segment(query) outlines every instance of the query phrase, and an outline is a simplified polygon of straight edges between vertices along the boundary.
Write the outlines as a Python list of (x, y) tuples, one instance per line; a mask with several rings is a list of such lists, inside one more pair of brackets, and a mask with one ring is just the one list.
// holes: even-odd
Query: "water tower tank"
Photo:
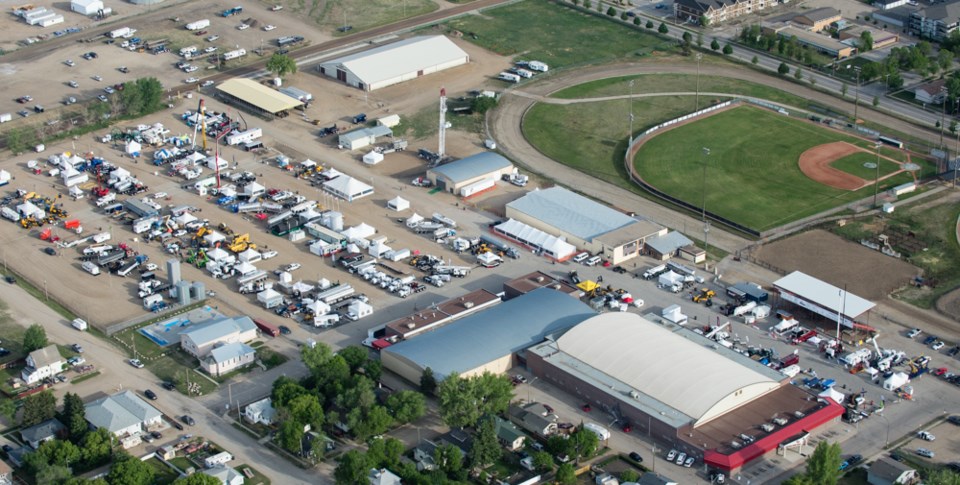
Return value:
[(191, 298), (194, 300), (199, 301), (204, 299), (206, 294), (205, 286), (204, 282), (196, 281), (192, 285), (192, 289)]

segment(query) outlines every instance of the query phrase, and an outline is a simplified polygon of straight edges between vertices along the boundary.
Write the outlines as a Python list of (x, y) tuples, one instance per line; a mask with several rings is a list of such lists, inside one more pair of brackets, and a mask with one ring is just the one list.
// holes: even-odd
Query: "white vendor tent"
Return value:
[(379, 163), (384, 160), (384, 155), (381, 153), (375, 151), (371, 151), (363, 156), (362, 159), (363, 163), (370, 165), (374, 165)]
[(131, 140), (126, 143), (125, 148), (125, 153), (134, 157), (138, 157), (140, 154), (142, 149), (142, 145), (138, 142), (134, 140)]
[(253, 263), (262, 260), (262, 255), (260, 252), (253, 249), (248, 249), (238, 254), (239, 260), (245, 263)]
[(222, 234), (215, 231), (211, 231), (211, 232), (203, 236), (204, 240), (209, 244), (207, 245), (213, 246), (217, 243), (225, 240), (227, 238)]
[(408, 227), (414, 227), (424, 220), (424, 218), (415, 212), (414, 214), (407, 219), (405, 223)]
[(409, 209), (410, 205), (409, 201), (398, 196), (393, 199), (387, 202), (387, 207), (396, 211), (401, 211)]
[(659, 285), (667, 286), (682, 285), (684, 282), (684, 277), (681, 275), (671, 270), (659, 276), (658, 281)]
[(845, 399), (845, 395), (841, 392), (836, 390), (832, 387), (830, 387), (818, 394), (818, 397), (825, 398), (829, 398), (839, 404), (843, 403)]
[(494, 231), (516, 241), (542, 251), (546, 255), (559, 261), (564, 261), (573, 256), (576, 252), (576, 247), (567, 242), (563, 238), (552, 235), (521, 222), (513, 219), (508, 220), (494, 227)]
[(206, 252), (207, 257), (211, 260), (220, 262), (224, 262), (229, 261), (235, 258), (225, 250), (221, 248), (215, 248)]
[(342, 234), (350, 240), (358, 240), (368, 238), (376, 233), (376, 229), (373, 227), (365, 223), (361, 223), (361, 224), (354, 226), (342, 231)]
[(276, 291), (271, 288), (260, 292), (257, 295), (257, 299), (264, 307), (268, 309), (273, 308), (282, 304), (283, 302), (283, 297), (280, 293)]
[(175, 222), (182, 227), (189, 223), (197, 220), (197, 218), (188, 212), (184, 212), (183, 214), (174, 218)]
[(238, 264), (234, 268), (240, 276), (245, 276), (256, 272), (257, 268), (251, 263), (243, 261)]
[(366, 184), (350, 176), (342, 175), (332, 180), (328, 181), (323, 184), (323, 188), (328, 192), (349, 202), (373, 194), (374, 190), (372, 186)]

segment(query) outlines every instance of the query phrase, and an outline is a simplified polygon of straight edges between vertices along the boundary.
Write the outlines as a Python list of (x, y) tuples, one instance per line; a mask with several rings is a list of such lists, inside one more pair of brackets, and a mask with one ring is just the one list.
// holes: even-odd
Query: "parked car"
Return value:
[(956, 415), (951, 415), (951, 416), (947, 418), (947, 421), (955, 425), (960, 426), (960, 416)]
[(141, 369), (145, 366), (144, 365), (139, 359), (129, 359), (128, 362), (130, 365), (136, 368)]
[(677, 455), (677, 451), (675, 449), (671, 449), (666, 456), (666, 460), (671, 462), (675, 459)]
[(18, 111), (18, 114), (23, 117), (28, 117), (30, 116), (30, 112), (27, 110), (22, 110)]
[(215, 81), (211, 80), (207, 80), (202, 83), (201, 86), (203, 88), (207, 87), (212, 86), (215, 84)]
[(918, 328), (914, 328), (910, 330), (909, 330), (906, 335), (907, 337), (912, 339), (918, 336), (918, 335), (923, 332)]
[(935, 457), (935, 453), (932, 451), (928, 449), (923, 448), (919, 448), (916, 450), (916, 454), (931, 459)]
[(157, 394), (153, 391), (148, 389), (144, 391), (144, 395), (148, 398), (152, 400), (157, 400), (158, 398)]
[(94, 75), (96, 76), (92, 76), (92, 79), (99, 82), (100, 81), (102, 81), (102, 77), (98, 75)]
[(76, 81), (72, 80), (67, 83), (71, 88), (78, 88), (79, 86), (79, 85)]
[(941, 349), (946, 345), (943, 341), (937, 340), (931, 346), (932, 350), (937, 351)]
[(160, 439), (162, 438), (162, 434), (158, 431), (153, 431), (149, 434), (155, 439)]
[(278, 252), (274, 250), (270, 250), (268, 251), (262, 252), (261, 256), (263, 260), (264, 259), (269, 259), (277, 256)]
[(108, 98), (104, 95), (102, 94), (97, 96), (98, 99), (103, 102), (107, 102), (108, 100)]
[(184, 415), (180, 418), (184, 423), (190, 426), (194, 426), (196, 423), (194, 419), (190, 416), (188, 415)]
[(291, 272), (296, 270), (300, 268), (301, 267), (301, 263), (291, 263), (284, 268), (284, 271)]
[(689, 468), (694, 464), (696, 460), (694, 456), (691, 456), (687, 457), (683, 464), (683, 466)]
[(290, 328), (286, 326), (282, 325), (279, 328), (281, 334), (288, 335), (292, 333)]
[(161, 387), (167, 390), (171, 391), (176, 389), (176, 387), (174, 383), (169, 381), (166, 381), (162, 382)]
[(46, 247), (48, 248), (44, 248), (44, 252), (49, 255), (54, 256), (57, 254), (55, 250), (52, 248)]
[(209, 46), (204, 49), (204, 53), (210, 53), (215, 52), (218, 48), (219, 47), (213, 46)]
[(198, 82), (199, 80), (199, 79), (195, 77), (191, 77), (184, 80), (185, 84), (193, 84)]
[(125, 74), (130, 72), (129, 68), (126, 67), (126, 66), (122, 66), (117, 69), (122, 73), (126, 73)]
[(677, 458), (675, 463), (678, 465), (683, 465), (684, 461), (686, 460), (687, 456), (685, 452), (680, 452)]
[(265, 25), (263, 28), (264, 31), (271, 31), (277, 28), (276, 27), (276, 26), (267, 24), (269, 25)]
[(929, 335), (923, 342), (924, 345), (928, 345), (928, 346), (932, 344), (939, 339), (935, 336), (933, 335)]
[(64, 64), (70, 67), (71, 67), (75, 66), (75, 62), (69, 59), (65, 61), (64, 60)]
[(176, 429), (181, 431), (184, 429), (182, 425), (178, 422), (174, 421), (171, 421), (171, 425)]
[(115, 89), (113, 87), (109, 86), (108, 86), (103, 89), (103, 91), (107, 94), (111, 94), (115, 93)]
[(932, 434), (927, 431), (922, 431), (918, 432), (918, 437), (923, 440), (928, 441), (935, 441), (936, 439), (935, 435)]
[(206, 38), (206, 41), (211, 42), (215, 41), (219, 39), (219, 36), (217, 35), (212, 35)]
[(83, 353), (84, 351), (81, 345), (76, 343), (71, 346), (71, 349), (75, 352), (79, 353)]
[(635, 452), (630, 452), (629, 457), (632, 460), (640, 464), (643, 460), (642, 456), (638, 453), (634, 451)]

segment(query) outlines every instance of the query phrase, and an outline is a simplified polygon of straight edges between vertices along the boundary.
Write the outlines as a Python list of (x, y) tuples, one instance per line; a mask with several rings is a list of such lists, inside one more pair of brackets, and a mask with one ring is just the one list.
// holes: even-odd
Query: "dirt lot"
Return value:
[[(338, 169), (374, 185), (376, 194), (351, 204), (325, 197), (319, 190), (281, 170), (263, 163), (276, 152), (258, 156), (228, 148), (220, 154), (243, 169), (262, 174), (261, 183), (268, 187), (295, 190), (345, 214), (347, 227), (366, 222), (388, 237), (390, 247), (417, 249), (465, 263), (471, 262), (408, 230), (395, 220), (413, 212), (395, 213), (384, 208), (385, 201), (399, 194), (411, 201), (413, 210), (426, 215), (439, 211), (459, 218), (464, 234), (477, 234), (491, 216), (475, 211), (463, 212), (462, 203), (448, 194), (432, 194), (409, 185), (411, 180), (425, 171), (425, 164), (415, 156), (415, 147), (436, 148), (436, 139), (411, 140), (412, 151), (387, 155), (385, 162), (369, 168), (358, 161), (364, 152), (337, 151), (334, 136), (321, 140), (316, 137), (316, 127), (295, 116), (266, 123), (244, 112), (248, 124), (263, 127), (265, 145), (282, 149), (297, 162), (309, 158)], [(114, 234), (113, 243), (124, 241), (159, 264), (169, 258), (158, 244), (138, 241), (128, 227), (120, 227), (97, 210), (91, 200), (69, 201), (60, 180), (27, 171), (26, 162), (32, 159), (45, 160), (48, 154), (66, 151), (92, 152), (130, 170), (150, 187), (149, 193), (167, 192), (166, 205), (188, 204), (203, 209), (199, 215), (215, 224), (224, 223), (239, 233), (250, 233), (255, 244), (280, 250), (280, 256), (259, 266), (267, 271), (296, 260), (305, 266), (294, 276), (309, 280), (325, 277), (333, 281), (347, 278), (379, 306), (400, 301), (378, 288), (372, 288), (334, 268), (328, 262), (309, 254), (305, 246), (266, 234), (264, 223), (223, 210), (193, 193), (180, 189), (183, 179), (169, 177), (152, 165), (121, 157), (121, 148), (103, 144), (93, 135), (51, 147), (43, 155), (25, 154), (9, 160), (4, 166), (15, 178), (6, 191), (22, 188), (50, 196), (63, 195), (65, 208), (84, 225), (86, 235), (101, 228)], [(139, 318), (144, 312), (137, 297), (134, 279), (105, 275), (93, 277), (80, 270), (77, 249), (66, 249), (54, 258), (40, 252), (50, 244), (39, 240), (35, 229), (28, 231), (8, 222), (0, 224), (0, 252), (4, 261), (18, 272), (25, 275), (93, 323), (100, 325)], [(312, 74), (297, 74), (291, 84), (321, 95), (304, 117), (337, 121), (359, 112), (367, 112), (371, 119), (387, 114), (416, 112), (435, 102), (440, 87), (445, 85), (452, 96), (468, 89), (484, 88), (490, 73), (496, 73), (506, 61), (464, 44), (473, 60), (470, 65), (372, 93), (366, 100), (360, 92)], [(183, 278), (201, 280), (218, 293), (217, 303), (244, 314), (269, 315), (251, 298), (234, 293), (235, 283), (214, 280), (199, 269), (183, 266)], [(503, 213), (503, 205), (523, 191), (503, 182), (496, 190), (468, 201), (468, 205)], [(174, 133), (193, 133), (178, 117), (184, 110), (195, 108), (196, 97), (181, 102), (178, 107), (129, 124), (162, 122)], [(479, 135), (448, 130), (447, 152), (461, 158), (481, 151)], [(237, 111), (208, 98), (207, 109)], [(59, 228), (59, 236), (67, 240), (75, 236)]]
[[(102, 36), (91, 42), (82, 42), (92, 36), (88, 33), (80, 32), (46, 42), (63, 44), (55, 49), (49, 49), (43, 43), (27, 47), (18, 55), (19, 59), (5, 62), (0, 58), (0, 90), (7, 94), (0, 101), (0, 113), (14, 113), (25, 107), (14, 99), (29, 94), (36, 100), (26, 107), (31, 110), (34, 103), (50, 108), (60, 104), (69, 95), (83, 100), (101, 94), (103, 87), (149, 76), (156, 77), (166, 86), (176, 86), (189, 77), (203, 78), (208, 62), (194, 61), (202, 70), (187, 75), (173, 66), (181, 59), (175, 51), (192, 44), (201, 49), (215, 45), (220, 53), (243, 47), (249, 54), (247, 60), (260, 59), (253, 51), (263, 46), (267, 55), (277, 49), (275, 39), (282, 36), (297, 35), (305, 37), (308, 43), (322, 42), (332, 37), (287, 11), (272, 12), (266, 4), (252, 0), (215, 1), (155, 6), (151, 9), (126, 3), (110, 4), (121, 14), (110, 18), (109, 28), (131, 27), (137, 29), (136, 36), (147, 41), (169, 39), (172, 53), (156, 54), (131, 52), (119, 47), (121, 38), (113, 45), (106, 45)], [(0, 48), (16, 47), (16, 42), (32, 35), (64, 29), (75, 25), (91, 28), (104, 28), (76, 13), (64, 12), (63, 3), (56, 3), (53, 9), (66, 15), (65, 23), (43, 29), (27, 25), (12, 14), (0, 20)], [(184, 28), (185, 23), (208, 18), (212, 23), (203, 36), (197, 36)], [(226, 18), (220, 17), (219, 12), (236, 5), (245, 6), (242, 14)], [(243, 20), (256, 19), (258, 26), (241, 31), (236, 28)], [(88, 61), (81, 58), (81, 54), (92, 51), (99, 55), (98, 59)], [(208, 35), (219, 35), (219, 39), (213, 42), (204, 40)], [(79, 88), (71, 88), (66, 84), (73, 79), (79, 84)], [(116, 70), (123, 65), (131, 71), (127, 75)], [(263, 25), (275, 25), (275, 30), (263, 31)], [(73, 68), (63, 63), (68, 59), (77, 63)], [(93, 81), (92, 76), (102, 76), (102, 81)], [(48, 2), (35, 4), (51, 8)]]
[(761, 247), (754, 256), (759, 260), (788, 272), (799, 270), (839, 287), (847, 287), (848, 291), (870, 300), (883, 300), (891, 291), (908, 283), (910, 279), (919, 273), (919, 269), (905, 262), (886, 256), (881, 253), (843, 239), (824, 230), (813, 230)]

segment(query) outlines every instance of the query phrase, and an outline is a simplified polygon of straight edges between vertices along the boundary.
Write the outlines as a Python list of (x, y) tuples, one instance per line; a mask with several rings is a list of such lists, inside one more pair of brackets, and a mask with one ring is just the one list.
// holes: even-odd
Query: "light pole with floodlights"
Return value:
[(875, 146), (876, 150), (876, 158), (875, 181), (875, 191), (873, 201), (873, 206), (876, 207), (877, 205), (878, 192), (879, 180), (879, 175), (880, 157), (879, 153), (881, 146), (881, 142), (876, 142)]

